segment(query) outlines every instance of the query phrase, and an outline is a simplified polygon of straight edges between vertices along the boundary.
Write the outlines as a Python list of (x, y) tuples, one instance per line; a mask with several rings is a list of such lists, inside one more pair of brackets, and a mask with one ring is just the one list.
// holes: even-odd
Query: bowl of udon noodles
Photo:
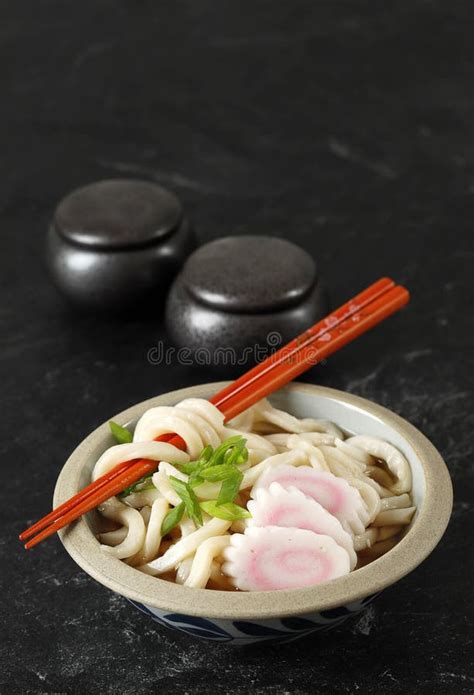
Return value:
[[(124, 597), (157, 624), (197, 637), (238, 645), (270, 641), (289, 641), (317, 631), (326, 631), (365, 609), (378, 594), (415, 569), (439, 542), (449, 521), (452, 505), (452, 488), (448, 471), (438, 451), (414, 426), (387, 409), (352, 394), (308, 384), (294, 382), (225, 424), (222, 414), (207, 400), (226, 384), (210, 383), (164, 394), (135, 405), (99, 427), (76, 448), (61, 471), (54, 493), (54, 506), (63, 503), (91, 481), (123, 461), (144, 458), (159, 461), (159, 469), (59, 533), (66, 550), (85, 572), (109, 589)], [(179, 435), (185, 444), (184, 450), (156, 438), (171, 432)]]

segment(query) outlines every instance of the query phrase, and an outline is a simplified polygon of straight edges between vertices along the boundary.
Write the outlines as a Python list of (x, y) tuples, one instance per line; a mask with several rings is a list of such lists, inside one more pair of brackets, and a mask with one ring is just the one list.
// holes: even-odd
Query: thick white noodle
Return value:
[(381, 485), (375, 480), (370, 477), (370, 475), (364, 475), (363, 478), (367, 485), (371, 486), (378, 494), (380, 498), (384, 498), (393, 496), (393, 491), (386, 488)]
[(352, 446), (345, 441), (339, 438), (335, 438), (335, 444), (336, 448), (348, 455), (350, 458), (355, 459), (364, 465), (364, 467), (369, 466), (374, 464), (374, 459), (368, 453), (361, 449), (355, 446)]
[(174, 466), (166, 461), (162, 461), (159, 466), (159, 471), (165, 473), (168, 478), (172, 476), (184, 482), (187, 482), (189, 476), (179, 470)]
[(367, 528), (365, 532), (359, 535), (354, 537), (354, 546), (357, 552), (372, 547), (375, 543), (392, 538), (402, 531), (403, 525), (389, 525), (391, 526), (373, 527)]
[(411, 471), (408, 462), (401, 452), (388, 442), (365, 435), (356, 435), (348, 439), (347, 443), (357, 447), (365, 451), (376, 458), (384, 461), (396, 480), (391, 486), (391, 490), (397, 494), (411, 491), (412, 481)]
[[(184, 584), (191, 570), (193, 559), (193, 555), (191, 555), (178, 564), (177, 568), (175, 581), (179, 584)], [(189, 535), (197, 529), (194, 523), (191, 519), (185, 517), (181, 521), (179, 525), (181, 536), (183, 538)]]
[(374, 528), (368, 528), (362, 533), (354, 536), (354, 547), (357, 552), (366, 548), (370, 547), (377, 541), (378, 535), (378, 530)]
[(405, 525), (409, 524), (416, 510), (416, 507), (406, 507), (408, 508), (390, 509), (379, 513), (372, 523), (375, 527), (391, 525), (398, 525), (400, 524)]
[(393, 479), (390, 474), (379, 465), (369, 465), (366, 470), (366, 474), (370, 479), (378, 484), (378, 486), (390, 491), (390, 489), (393, 484)]
[(322, 453), (318, 447), (319, 444), (334, 442), (334, 436), (317, 433), (304, 433), (302, 434), (287, 434), (269, 435), (268, 438), (279, 447), (280, 454), (287, 450), (298, 450), (306, 453), (308, 458), (308, 463), (318, 470), (322, 470), (331, 471)]
[(136, 509), (140, 509), (146, 506), (151, 506), (154, 501), (162, 497), (161, 493), (156, 489), (148, 489), (146, 490), (134, 492), (129, 495), (123, 499), (124, 503)]
[(176, 433), (185, 441), (187, 449), (191, 458), (196, 458), (205, 445), (203, 436), (205, 431), (211, 430), (209, 426), (205, 421), (201, 422), (202, 427), (198, 428), (196, 421), (189, 422), (184, 410), (178, 415), (176, 410), (171, 407), (160, 406), (149, 410), (141, 417), (137, 424), (134, 435), (134, 442), (152, 440), (160, 435), (172, 432)]
[[(366, 466), (355, 459), (351, 459), (349, 456), (339, 449), (335, 447), (330, 447), (326, 445), (321, 445), (319, 448), (325, 457), (331, 471), (337, 475), (349, 475), (356, 476), (362, 474)], [(335, 470), (340, 470), (342, 473), (336, 473)]]
[(224, 426), (224, 416), (222, 412), (207, 400), (195, 398), (190, 398), (182, 401), (175, 406), (178, 409), (182, 409), (196, 413), (206, 420), (217, 432), (220, 432)]
[(250, 429), (258, 429), (258, 423), (262, 422), (266, 423), (270, 423), (283, 430), (289, 432), (299, 433), (306, 432), (319, 432), (331, 434), (338, 437), (343, 438), (343, 433), (337, 426), (330, 422), (323, 420), (318, 420), (310, 418), (306, 418), (300, 419), (284, 411), (278, 409), (271, 406), (267, 399), (264, 399), (252, 407), (252, 425)]
[(123, 526), (115, 530), (99, 534), (99, 539), (101, 543), (110, 546), (116, 546), (123, 541), (126, 537), (128, 533), (128, 526)]
[(165, 499), (173, 506), (177, 506), (181, 503), (181, 499), (177, 493), (172, 486), (166, 473), (158, 471), (153, 474), (152, 479), (153, 483), (158, 490)]
[(158, 553), (162, 538), (161, 533), (161, 526), (166, 515), (169, 509), (169, 505), (166, 499), (160, 498), (153, 502), (151, 509), (146, 531), (144, 542), (140, 550), (127, 562), (134, 566), (145, 564), (155, 558)]
[(177, 568), (176, 572), (175, 583), (183, 585), (190, 574), (194, 556), (194, 553), (180, 562)]
[(285, 452), (268, 457), (263, 461), (245, 472), (239, 489), (244, 490), (253, 486), (262, 473), (269, 468), (279, 466), (284, 464), (297, 466), (307, 464), (307, 456), (304, 452), (297, 450)]
[(99, 512), (105, 517), (122, 524), (128, 526), (128, 533), (122, 542), (115, 546), (101, 545), (102, 549), (117, 558), (122, 559), (128, 558), (136, 554), (142, 546), (145, 539), (145, 535), (146, 531), (145, 524), (140, 512), (120, 502), (117, 498), (113, 497), (99, 506)]
[(157, 575), (170, 571), (176, 568), (181, 561), (196, 551), (200, 544), (209, 537), (225, 534), (232, 522), (213, 518), (191, 534), (181, 539), (167, 550), (164, 555), (151, 562), (139, 567), (140, 570), (148, 574)]
[[(345, 453), (335, 448), (331, 450), (326, 446), (322, 452), (323, 447), (321, 447), (321, 451), (329, 468), (330, 472), (339, 477), (345, 478), (353, 484), (352, 481), (357, 480), (364, 484), (365, 488), (371, 487), (378, 499), (379, 498), (392, 495), (391, 491), (384, 488), (376, 481), (371, 478), (366, 472), (360, 469), (360, 463), (355, 460), (350, 461)], [(375, 501), (374, 494), (371, 498)], [(366, 495), (369, 495), (368, 490)]]
[(209, 538), (202, 543), (197, 549), (193, 559), (190, 573), (183, 585), (195, 588), (205, 588), (206, 585), (211, 575), (212, 567), (212, 563), (215, 558), (221, 554), (225, 547), (229, 546), (231, 535), (224, 535)]
[(221, 564), (214, 560), (211, 564), (211, 572), (210, 579), (211, 579), (220, 583), (221, 582), (223, 578), (221, 570)]
[(306, 444), (307, 447), (311, 446), (316, 447), (324, 444), (329, 445), (334, 445), (336, 438), (330, 434), (315, 432), (305, 432), (300, 434), (294, 433), (279, 433), (266, 435), (266, 439), (274, 444), (278, 448), (279, 452), (300, 447)]
[(385, 498), (381, 500), (381, 511), (386, 511), (392, 509), (402, 508), (406, 508), (411, 506), (411, 500), (410, 496), (406, 493), (398, 496), (390, 497)]
[[(255, 433), (244, 432), (224, 426), (224, 416), (215, 406), (203, 399), (186, 399), (173, 407), (163, 406), (149, 409), (140, 419), (137, 424), (134, 435), (134, 442), (138, 442), (153, 439), (159, 435), (172, 432), (176, 433), (183, 438), (191, 459), (196, 459), (204, 447), (209, 444), (215, 448), (223, 441), (234, 435), (242, 434), (248, 440), (246, 445), (249, 452), (249, 462), (243, 467), (246, 468), (259, 462), (268, 456), (277, 453), (277, 448), (263, 437)], [(179, 457), (162, 457), (167, 461), (180, 461)]]
[(104, 452), (95, 465), (92, 474), (92, 479), (94, 480), (108, 472), (117, 465), (126, 461), (143, 458), (156, 461), (169, 460), (182, 463), (189, 461), (189, 457), (186, 453), (167, 443), (163, 442), (148, 441), (146, 442), (135, 442), (124, 444), (119, 444), (111, 447)]
[(306, 451), (309, 461), (310, 465), (317, 470), (331, 472), (329, 467), (323, 454), (319, 448), (310, 445), (306, 443), (300, 448)]
[(370, 525), (378, 515), (381, 509), (381, 502), (378, 494), (364, 479), (353, 477), (347, 477), (346, 479), (349, 484), (359, 490), (361, 496), (366, 505), (368, 513), (368, 518), (366, 526)]

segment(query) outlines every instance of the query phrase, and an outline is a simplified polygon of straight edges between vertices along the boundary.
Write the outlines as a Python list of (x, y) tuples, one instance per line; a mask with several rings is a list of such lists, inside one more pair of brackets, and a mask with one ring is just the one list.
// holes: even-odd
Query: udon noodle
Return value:
[[(401, 452), (387, 441), (364, 435), (347, 436), (335, 423), (309, 418), (299, 419), (263, 400), (226, 425), (222, 413), (205, 399), (187, 399), (173, 407), (152, 407), (138, 421), (131, 442), (114, 445), (98, 459), (93, 472), (94, 479), (126, 460), (144, 458), (160, 461), (158, 471), (118, 497), (111, 498), (98, 508), (104, 524), (98, 537), (104, 551), (143, 572), (195, 588), (255, 590), (307, 586), (353, 571), (386, 553), (398, 542), (416, 510), (411, 497), (412, 480), (409, 464)], [(177, 433), (185, 442), (186, 452), (154, 438), (167, 433)]]

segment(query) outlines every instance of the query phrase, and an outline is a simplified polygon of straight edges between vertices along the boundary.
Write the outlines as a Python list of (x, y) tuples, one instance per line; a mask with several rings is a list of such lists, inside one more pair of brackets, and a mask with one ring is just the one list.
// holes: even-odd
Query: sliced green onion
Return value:
[(229, 503), (232, 503), (238, 493), (244, 475), (235, 467), (235, 472), (224, 480), (217, 498), (216, 503), (218, 506)]
[(198, 460), (200, 461), (198, 462), (206, 462), (210, 460), (214, 452), (213, 448), (211, 445), (207, 445), (203, 450), (200, 455)]
[(244, 446), (237, 457), (236, 457), (235, 461), (233, 461), (234, 465), (238, 466), (243, 464), (247, 462), (249, 454), (248, 449)]
[(133, 436), (131, 432), (126, 428), (118, 424), (113, 421), (109, 421), (109, 425), (111, 432), (118, 444), (129, 443), (133, 441)]
[(183, 516), (185, 509), (185, 505), (183, 501), (180, 504), (169, 511), (164, 518), (161, 527), (161, 535), (166, 536), (181, 520)]
[(198, 459), (184, 464), (176, 463), (180, 470), (187, 475), (199, 475), (201, 471), (209, 467), (217, 466), (226, 463), (239, 465), (246, 462), (248, 457), (248, 451), (245, 446), (246, 440), (238, 434), (226, 440), (218, 447), (214, 451), (209, 444), (203, 449)]
[(234, 503), (230, 502), (224, 504), (218, 505), (215, 500), (208, 500), (200, 503), (201, 508), (208, 514), (211, 516), (230, 521), (234, 521), (240, 519), (251, 518), (251, 514), (244, 508)]
[(200, 485), (204, 482), (205, 482), (203, 478), (198, 473), (194, 473), (189, 476), (188, 483), (189, 486), (194, 489), (196, 487)]
[(199, 457), (196, 461), (192, 461), (184, 464), (177, 464), (184, 473), (189, 475), (201, 468), (205, 466), (211, 458), (213, 454), (213, 449), (211, 445), (207, 445), (202, 451)]
[(198, 469), (199, 465), (199, 461), (193, 461), (188, 463), (180, 464), (176, 463), (172, 465), (174, 465), (180, 469), (181, 471), (187, 475), (189, 475), (193, 473)]
[(203, 522), (202, 515), (198, 500), (191, 486), (187, 483), (173, 476), (169, 476), (169, 480), (172, 486), (184, 503), (187, 514), (194, 522), (197, 526), (201, 526)]
[(206, 468), (199, 473), (200, 477), (205, 481), (214, 482), (218, 482), (223, 481), (228, 478), (234, 476), (236, 472), (239, 472), (235, 466), (224, 463), (224, 464), (213, 466)]
[(234, 447), (225, 454), (225, 463), (237, 465), (241, 464), (246, 462), (248, 458), (248, 451), (245, 446), (247, 440), (241, 438), (239, 442), (233, 446)]
[[(239, 453), (244, 446), (246, 442), (244, 438), (239, 435), (236, 435), (224, 441), (214, 452), (212, 459), (212, 465), (219, 465), (225, 462), (226, 454), (229, 456), (233, 454), (231, 450), (235, 447), (239, 448), (238, 449)], [(231, 452), (228, 455), (227, 452)]]
[(209, 444), (203, 449), (198, 459), (184, 464), (176, 464), (181, 471), (189, 476), (186, 483), (170, 476), (170, 481), (173, 487), (184, 502), (186, 511), (190, 518), (198, 525), (202, 525), (202, 517), (198, 501), (193, 489), (206, 482), (222, 482), (217, 500), (213, 500), (217, 506), (233, 503), (239, 489), (244, 474), (236, 467), (246, 462), (248, 458), (248, 451), (246, 447), (246, 439), (239, 435), (234, 435), (223, 442), (214, 450)]

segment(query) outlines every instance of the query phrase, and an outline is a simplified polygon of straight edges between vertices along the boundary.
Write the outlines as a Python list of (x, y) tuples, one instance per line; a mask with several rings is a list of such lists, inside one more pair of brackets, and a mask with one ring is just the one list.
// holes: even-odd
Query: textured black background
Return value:
[[(468, 624), (472, 613), (472, 585), (466, 581), (472, 560), (473, 435), (472, 271), (474, 71), (472, 3), (457, 1), (233, 2), (100, 0), (76, 2), (45, 0), (10, 3), (0, 2), (1, 97), (0, 116), (1, 381), (2, 395), (1, 616), (1, 693), (317, 693), (471, 693), (474, 687)], [(80, 572), (55, 539), (27, 554), (14, 539), (22, 527), (47, 511), (57, 473), (71, 449), (106, 417), (137, 401), (173, 388), (222, 377), (212, 371), (174, 365), (166, 369), (147, 364), (147, 352), (164, 334), (158, 309), (147, 321), (130, 316), (114, 322), (76, 316), (67, 310), (48, 283), (42, 260), (44, 233), (55, 202), (73, 187), (99, 178), (127, 175), (149, 178), (172, 188), (182, 197), (203, 241), (223, 235), (256, 232), (288, 237), (309, 250), (316, 258), (336, 304), (385, 273), (412, 289), (411, 307), (309, 374), (306, 379), (348, 390), (383, 403), (420, 427), (445, 456), (456, 485), (453, 519), (441, 545), (417, 571), (384, 593), (363, 617), (326, 635), (281, 648), (236, 650), (194, 641), (156, 627), (119, 597), (111, 594)]]

